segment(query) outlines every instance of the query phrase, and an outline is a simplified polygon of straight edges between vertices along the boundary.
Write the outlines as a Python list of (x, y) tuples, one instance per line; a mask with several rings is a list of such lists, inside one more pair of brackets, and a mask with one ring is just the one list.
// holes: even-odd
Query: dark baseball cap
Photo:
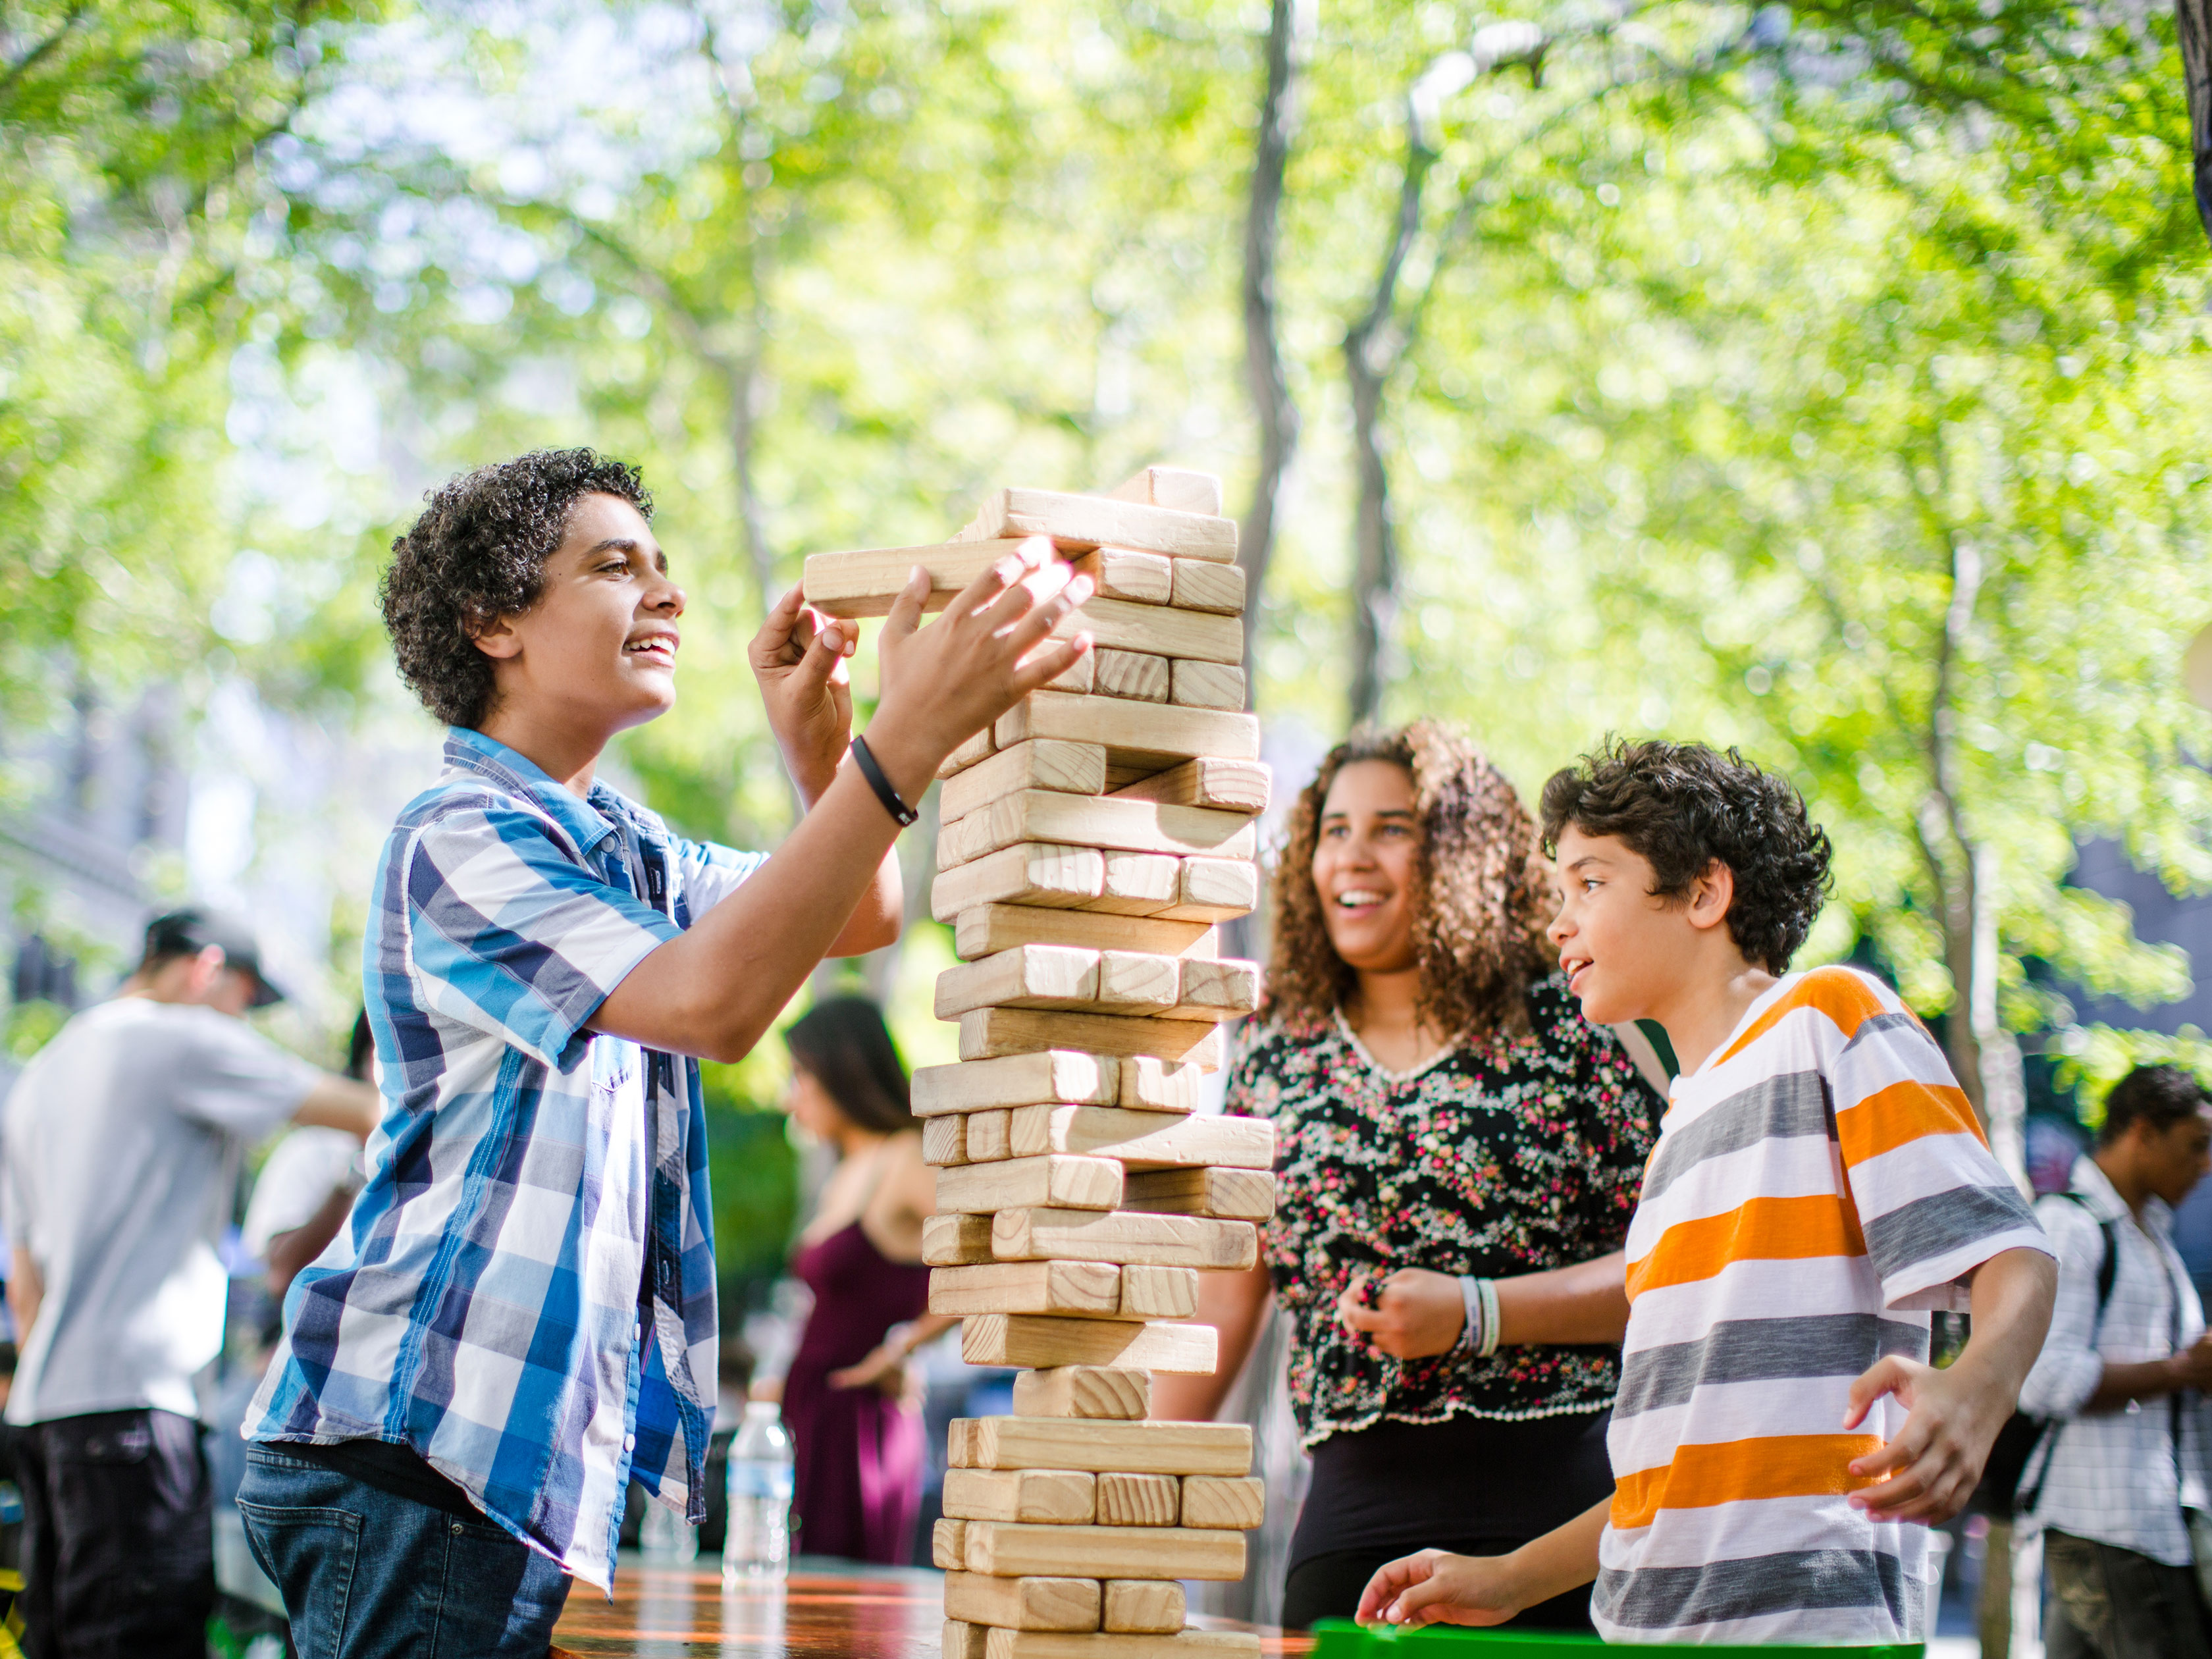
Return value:
[(194, 906), (158, 915), (146, 927), (144, 961), (180, 955), (195, 955), (211, 945), (222, 950), (228, 967), (249, 975), (257, 987), (249, 1006), (261, 1008), (285, 1000), (283, 993), (270, 981), (261, 965), (258, 944), (251, 929), (235, 918)]

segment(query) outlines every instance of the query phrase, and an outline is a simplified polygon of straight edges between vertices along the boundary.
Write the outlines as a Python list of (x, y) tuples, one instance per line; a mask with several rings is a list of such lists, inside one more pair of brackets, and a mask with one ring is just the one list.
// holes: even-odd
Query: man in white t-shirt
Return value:
[(374, 1090), (319, 1071), (250, 1030), (242, 1014), (276, 1000), (247, 930), (219, 916), (185, 909), (150, 923), (143, 962), (116, 998), (76, 1016), (30, 1063), (0, 1109), (0, 1211), (13, 1257), (7, 1295), (21, 1334), (18, 1369), (4, 1414), (15, 1434), (25, 1500), (26, 1649), (33, 1659), (201, 1659), (213, 1596), (210, 1494), (192, 1379), (221, 1352), (228, 1279), (217, 1252), (245, 1148), (289, 1119), (368, 1136), (379, 1116)]

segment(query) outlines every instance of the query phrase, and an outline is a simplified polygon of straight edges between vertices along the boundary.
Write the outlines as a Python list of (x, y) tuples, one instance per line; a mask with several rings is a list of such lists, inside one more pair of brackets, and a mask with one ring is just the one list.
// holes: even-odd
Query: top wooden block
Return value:
[(1044, 534), (1066, 550), (1109, 546), (1182, 557), (1229, 562), (1237, 553), (1237, 525), (1228, 519), (1107, 497), (1024, 489), (1005, 489), (987, 500), (975, 520), (955, 536), (955, 542), (991, 541)]
[(1151, 466), (1106, 493), (1115, 499), (1212, 516), (1221, 514), (1223, 498), (1219, 477), (1205, 472), (1164, 466)]
[(939, 611), (1001, 558), (1020, 548), (1021, 538), (888, 549), (829, 552), (808, 556), (804, 565), (803, 588), (805, 602), (827, 615), (842, 618), (886, 616), (915, 564), (922, 565), (929, 573), (932, 589), (924, 610)]

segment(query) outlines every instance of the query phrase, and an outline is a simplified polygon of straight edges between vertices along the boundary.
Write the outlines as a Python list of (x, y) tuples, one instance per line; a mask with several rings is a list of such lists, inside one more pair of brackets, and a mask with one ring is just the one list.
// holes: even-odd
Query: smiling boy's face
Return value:
[(1686, 906), (1655, 896), (1653, 866), (1617, 836), (1589, 836), (1571, 823), (1560, 831), (1557, 843), (1556, 872), (1562, 893), (1562, 908), (1547, 931), (1587, 1019), (1596, 1024), (1617, 1024), (1638, 1018), (1657, 1018), (1680, 988), (1686, 959), (1698, 935)]
[(525, 613), (500, 618), (478, 635), (477, 645), (498, 663), (498, 709), (526, 699), (538, 718), (570, 716), (613, 733), (653, 719), (675, 705), (674, 665), (685, 594), (668, 578), (666, 561), (642, 514), (628, 500), (592, 492), (579, 497), (571, 510), (562, 542), (544, 562), (539, 599)]

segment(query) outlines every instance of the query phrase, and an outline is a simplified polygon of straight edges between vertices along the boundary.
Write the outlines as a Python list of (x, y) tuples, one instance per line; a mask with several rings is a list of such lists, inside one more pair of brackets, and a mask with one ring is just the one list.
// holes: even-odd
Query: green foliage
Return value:
[(775, 1087), (767, 1046), (737, 1066), (702, 1062), (717, 1272), (727, 1321), (732, 1328), (756, 1288), (780, 1274), (798, 1224), (799, 1164), (787, 1133), (787, 1121), (775, 1106)]

